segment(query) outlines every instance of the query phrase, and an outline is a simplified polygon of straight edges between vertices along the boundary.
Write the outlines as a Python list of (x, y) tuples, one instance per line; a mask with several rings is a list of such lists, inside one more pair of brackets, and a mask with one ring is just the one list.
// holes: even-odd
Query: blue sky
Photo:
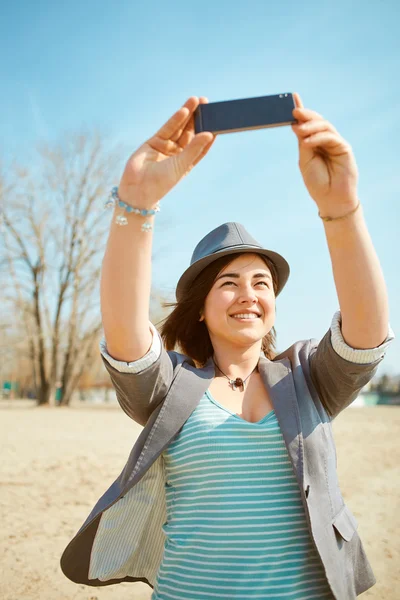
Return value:
[[(101, 129), (114, 142), (123, 144), (132, 152), (145, 141), (192, 95), (207, 96), (210, 102), (296, 91), (301, 95), (304, 105), (324, 115), (352, 145), (360, 172), (359, 191), (367, 224), (383, 269), (389, 293), (390, 323), (397, 335), (377, 373), (400, 373), (400, 243), (399, 174), (400, 136), (399, 102), (400, 44), (398, 32), (400, 9), (397, 2), (310, 2), (224, 1), (136, 3), (122, 0), (57, 3), (45, 0), (34, 2), (18, 1), (0, 7), (1, 96), (0, 103), (1, 152), (5, 156), (27, 157), (37, 142), (61, 139), (67, 132), (93, 127)], [(283, 350), (297, 340), (322, 337), (330, 325), (333, 314), (339, 307), (323, 225), (314, 202), (309, 196), (299, 173), (297, 140), (290, 127), (220, 135), (204, 160), (161, 201), (161, 210), (156, 219), (154, 249), (153, 284), (172, 297), (180, 274), (188, 267), (195, 244), (212, 229), (227, 221), (239, 221), (260, 243), (284, 256), (291, 266), (291, 276), (277, 303), (278, 350)]]

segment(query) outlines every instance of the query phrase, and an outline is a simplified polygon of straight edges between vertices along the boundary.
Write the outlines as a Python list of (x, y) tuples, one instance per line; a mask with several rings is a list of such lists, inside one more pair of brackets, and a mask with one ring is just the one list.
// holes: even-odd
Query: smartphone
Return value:
[(200, 104), (194, 113), (195, 134), (206, 131), (216, 134), (229, 133), (248, 130), (289, 125), (297, 123), (293, 116), (292, 111), (296, 107), (292, 92), (280, 94)]

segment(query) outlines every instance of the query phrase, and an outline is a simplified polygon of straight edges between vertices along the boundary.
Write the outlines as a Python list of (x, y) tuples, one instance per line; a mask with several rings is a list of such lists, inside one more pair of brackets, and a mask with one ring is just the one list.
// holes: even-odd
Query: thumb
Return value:
[(207, 146), (212, 144), (210, 143), (214, 141), (214, 135), (210, 132), (201, 132), (193, 137), (190, 143), (176, 157), (180, 171), (185, 174), (192, 169), (195, 164), (199, 161)]

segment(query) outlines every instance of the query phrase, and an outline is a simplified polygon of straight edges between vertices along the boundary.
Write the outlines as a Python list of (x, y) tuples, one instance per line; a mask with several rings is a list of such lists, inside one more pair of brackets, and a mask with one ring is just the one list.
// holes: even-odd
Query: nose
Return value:
[(257, 303), (258, 299), (257, 295), (257, 291), (253, 288), (251, 284), (249, 284), (244, 286), (241, 290), (239, 294), (239, 300), (240, 302), (244, 302)]

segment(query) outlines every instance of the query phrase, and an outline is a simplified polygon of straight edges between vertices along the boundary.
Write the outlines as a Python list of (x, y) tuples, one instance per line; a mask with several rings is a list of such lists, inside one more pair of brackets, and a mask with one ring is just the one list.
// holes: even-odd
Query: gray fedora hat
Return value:
[(241, 224), (236, 222), (229, 222), (221, 225), (207, 234), (196, 246), (191, 259), (190, 265), (181, 276), (176, 287), (176, 298), (179, 302), (187, 288), (188, 289), (199, 273), (207, 266), (214, 261), (223, 256), (231, 254), (250, 253), (255, 253), (263, 255), (269, 258), (275, 264), (278, 274), (278, 288), (276, 294), (277, 297), (287, 282), (290, 272), (290, 267), (286, 260), (279, 254), (271, 250), (265, 248), (251, 236)]

